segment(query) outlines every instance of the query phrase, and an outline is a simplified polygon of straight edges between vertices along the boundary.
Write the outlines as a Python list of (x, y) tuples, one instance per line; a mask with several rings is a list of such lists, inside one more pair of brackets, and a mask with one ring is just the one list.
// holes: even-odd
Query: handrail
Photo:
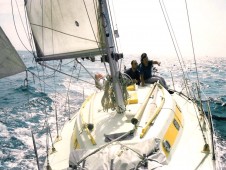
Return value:
[(158, 86), (161, 90), (163, 95), (162, 98), (160, 105), (155, 111), (155, 113), (153, 117), (150, 117), (145, 126), (142, 130), (141, 135), (140, 133), (140, 138), (143, 138), (145, 134), (146, 134), (149, 129), (150, 126), (153, 121), (158, 115), (162, 108), (165, 102), (164, 91), (163, 87), (159, 84), (158, 85)]
[(156, 88), (157, 83), (155, 83), (153, 87), (152, 87), (148, 93), (148, 94), (145, 99), (141, 106), (139, 108), (139, 110), (138, 110), (136, 115), (131, 119), (131, 123), (135, 125), (139, 122), (142, 115), (143, 114), (148, 102), (150, 97), (153, 93), (155, 88)]

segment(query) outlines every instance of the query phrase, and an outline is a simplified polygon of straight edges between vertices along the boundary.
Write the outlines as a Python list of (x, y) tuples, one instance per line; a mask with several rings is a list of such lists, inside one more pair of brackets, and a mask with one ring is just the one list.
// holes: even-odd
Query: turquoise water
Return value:
[[(29, 73), (28, 80), (28, 87), (24, 86), (25, 73), (21, 73), (7, 78), (0, 79), (0, 144), (1, 148), (0, 153), (0, 169), (36, 169), (36, 164), (35, 155), (32, 142), (31, 131), (33, 131), (35, 137), (40, 163), (43, 165), (46, 153), (46, 132), (47, 118), (52, 136), (56, 136), (55, 119), (55, 105), (58, 112), (58, 120), (60, 128), (78, 109), (85, 97), (95, 91), (94, 83), (84, 69), (77, 65), (71, 60), (64, 60), (61, 67), (63, 71), (69, 74), (73, 73), (74, 76), (85, 77), (84, 79), (92, 84), (89, 84), (75, 79), (71, 79), (67, 76), (48, 70), (36, 65), (29, 53), (25, 52), (19, 52), (22, 58), (29, 70), (37, 75), (39, 74), (40, 79)], [(218, 169), (222, 169), (226, 168), (226, 125), (226, 81), (224, 76), (226, 72), (226, 59), (222, 58), (207, 58), (197, 59), (200, 82), (203, 90), (207, 96), (202, 95), (203, 100), (210, 99), (210, 103), (213, 117), (215, 132), (215, 140), (217, 156), (217, 162)], [(172, 87), (170, 75), (170, 69), (174, 77), (175, 85), (180, 87), (182, 74), (179, 71), (179, 64), (174, 60), (171, 59), (162, 61), (162, 66), (158, 68), (161, 75), (167, 80), (168, 84)], [(93, 63), (89, 61), (83, 61), (84, 65), (90, 70), (92, 74), (99, 72), (105, 73), (104, 66), (98, 62)], [(186, 60), (187, 71), (191, 80), (190, 85), (196, 78), (194, 71), (194, 62), (190, 60)], [(129, 68), (131, 57), (121, 64)], [(55, 61), (49, 63), (56, 68), (59, 63)], [(140, 57), (132, 57), (135, 59)], [(69, 93), (66, 92), (69, 88)]]

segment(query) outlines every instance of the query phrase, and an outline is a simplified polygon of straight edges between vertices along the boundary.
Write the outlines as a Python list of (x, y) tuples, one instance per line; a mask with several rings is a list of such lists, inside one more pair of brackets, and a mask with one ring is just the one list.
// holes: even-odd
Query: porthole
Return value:
[(164, 140), (162, 144), (163, 144), (163, 146), (167, 152), (170, 152), (171, 148), (170, 143), (166, 140)]

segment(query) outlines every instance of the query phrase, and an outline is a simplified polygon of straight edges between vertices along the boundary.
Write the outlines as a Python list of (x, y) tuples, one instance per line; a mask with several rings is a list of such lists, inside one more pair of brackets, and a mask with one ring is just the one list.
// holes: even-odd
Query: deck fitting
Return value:
[(210, 151), (209, 146), (210, 145), (206, 143), (203, 148), (202, 152), (207, 153), (211, 152)]
[(57, 136), (55, 140), (54, 139), (54, 144), (62, 140), (62, 137), (61, 136)]

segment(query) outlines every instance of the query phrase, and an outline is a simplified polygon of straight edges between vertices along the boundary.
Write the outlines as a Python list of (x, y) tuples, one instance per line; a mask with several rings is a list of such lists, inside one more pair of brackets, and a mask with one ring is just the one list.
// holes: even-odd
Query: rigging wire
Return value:
[[(119, 53), (119, 50), (116, 37), (115, 34), (114, 30), (115, 31), (114, 23), (113, 22), (112, 11), (110, 7), (110, 3), (109, 0), (106, 0), (106, 4), (108, 8), (110, 18), (109, 16), (109, 22), (111, 26), (109, 29), (111, 30), (112, 34), (112, 38), (113, 40), (116, 53)], [(116, 62), (118, 69), (119, 70), (121, 70), (121, 64), (120, 66), (119, 62)], [(112, 29), (113, 27), (113, 31)]]
[(57, 108), (57, 101), (56, 103), (57, 99), (57, 95), (55, 94), (57, 94), (56, 87), (56, 73), (54, 70), (54, 91), (55, 97), (54, 95), (55, 103), (54, 101), (55, 109), (54, 107), (55, 111), (56, 124), (57, 138), (59, 137), (58, 121)]
[[(108, 6), (108, 10), (110, 14), (110, 17), (111, 21), (109, 21), (113, 28), (113, 32), (115, 30), (113, 22), (113, 19), (111, 9), (109, 5), (110, 4), (109, 0), (107, 0), (108, 4), (107, 2)], [(118, 48), (116, 37), (115, 38), (114, 34), (112, 34), (116, 47), (116, 51), (118, 52), (119, 51)]]
[(17, 7), (17, 8), (19, 15), (23, 28), (25, 32), (25, 34), (29, 42), (29, 39), (28, 35), (29, 35), (26, 29), (25, 28), (24, 24), (22, 20), (22, 19), (18, 5), (17, 0), (15, 0)]
[[(39, 63), (39, 64), (44, 66), (52, 70), (54, 70), (62, 74), (66, 75), (70, 77), (72, 75), (70, 75), (59, 70), (55, 70), (55, 69), (43, 63)], [(88, 83), (88, 84), (95, 85), (94, 83), (90, 83), (89, 81), (83, 80), (78, 77), (72, 76), (74, 78), (81, 81)]]
[[(101, 53), (103, 57), (104, 55), (104, 51), (102, 50), (101, 49), (100, 45), (101, 43), (97, 41), (97, 38), (94, 31), (90, 18), (88, 10), (87, 11), (87, 7), (85, 1), (86, 0), (83, 0), (83, 1), (86, 11), (90, 24), (90, 25), (92, 29), (93, 34), (97, 44), (99, 52), (100, 52), (100, 55)], [(98, 17), (97, 23), (99, 19), (99, 18), (98, 16), (97, 18), (96, 9), (97, 11), (95, 3), (93, 1), (94, 5), (94, 8), (96, 16), (96, 20)], [(106, 66), (105, 62), (104, 60), (105, 69), (107, 74), (109, 74)], [(103, 14), (102, 14), (103, 16), (105, 15)], [(101, 31), (102, 33), (102, 30)]]
[[(187, 3), (187, 1), (185, 0), (186, 9), (187, 13), (187, 17), (189, 25), (189, 28), (191, 41), (193, 53), (195, 65), (197, 78), (197, 93), (200, 100), (201, 101), (200, 90), (199, 92), (200, 88), (200, 83), (199, 79), (197, 66), (195, 53), (193, 41), (191, 27), (190, 21), (188, 8)], [(201, 123), (198, 117), (198, 114), (196, 110), (195, 109), (197, 120), (198, 118), (198, 121), (202, 134), (205, 144), (206, 147), (207, 143), (206, 137), (203, 131), (204, 131), (202, 125), (201, 127)], [(201, 103), (200, 101), (201, 109), (202, 107), (202, 101)], [(201, 110), (202, 113), (200, 114), (203, 114), (203, 110)], [(195, 108), (195, 104), (193, 102), (193, 104)], [(212, 133), (211, 135), (213, 135)]]
[(68, 110), (69, 108), (68, 112), (69, 110), (69, 121), (71, 119), (70, 116), (70, 109), (69, 96), (70, 87), (73, 73), (75, 69), (75, 66), (74, 66), (71, 74), (69, 83), (67, 91), (67, 96), (66, 94), (67, 97)]
[[(46, 79), (47, 78), (55, 77), (55, 72), (57, 71), (53, 70), (53, 73), (49, 74), (50, 75), (45, 75)], [(61, 67), (61, 62), (59, 62), (58, 66), (57, 64), (56, 70)], [(54, 62), (53, 63), (54, 66), (51, 67), (54, 67), (55, 66)], [(41, 76), (39, 75), (39, 77), (43, 77)], [(55, 68), (54, 68), (54, 69), (55, 69)]]
[(34, 136), (33, 132), (31, 129), (32, 140), (35, 152), (36, 160), (38, 170), (42, 169), (40, 167), (38, 156), (37, 149)]
[(11, 11), (12, 13), (14, 26), (18, 37), (21, 43), (28, 52), (30, 52), (33, 56), (33, 53), (29, 50), (28, 49), (23, 42), (20, 36), (19, 35), (18, 31), (16, 26), (14, 13), (13, 2), (12, 1), (14, 0), (11, 0), (11, 8), (12, 10)]
[[(107, 48), (112, 49), (114, 48), (115, 50), (114, 37), (113, 33), (110, 27), (109, 29), (109, 22), (111, 27), (111, 24), (112, 26), (111, 21), (109, 17), (108, 11), (107, 8), (108, 10), (109, 9), (108, 4), (106, 0), (103, 0), (105, 1), (100, 3), (102, 3), (101, 5), (105, 4), (106, 6), (107, 9), (106, 9), (107, 11), (104, 11), (107, 13), (105, 15), (103, 10), (102, 13), (103, 18), (102, 16), (103, 22), (104, 22), (105, 19), (106, 25), (104, 25), (104, 28), (106, 29), (107, 27), (108, 29), (109, 30), (105, 30), (109, 34), (108, 39), (111, 35), (113, 37), (109, 39), (112, 41), (113, 45)], [(117, 68), (118, 63), (117, 62), (113, 62), (115, 63), (112, 63), (112, 66), (115, 68)], [(114, 55), (111, 50), (111, 54), (109, 52), (109, 55), (111, 55), (113, 54)], [(109, 56), (107, 57), (111, 57), (113, 56)], [(117, 69), (114, 70), (118, 71)]]
[[(45, 121), (46, 119), (46, 150), (47, 164), (47, 168), (48, 170), (50, 166), (49, 163), (49, 137), (51, 138), (50, 130), (48, 121), (48, 115), (46, 109), (46, 101), (44, 98), (44, 111), (46, 116)], [(42, 19), (41, 17), (42, 21), (42, 45), (43, 53), (45, 53), (44, 34), (44, 27), (43, 29), (44, 23), (44, 13), (43, 4), (43, 0), (41, 1), (42, 5)], [(46, 67), (42, 66), (43, 78), (43, 90), (44, 88), (43, 92), (45, 93), (45, 80), (44, 82), (45, 74), (45, 68)]]
[[(56, 88), (56, 71), (54, 71), (54, 88), (55, 92), (54, 90), (55, 96), (55, 103), (54, 101), (55, 109), (54, 107), (55, 111), (56, 127), (57, 134), (57, 138), (59, 138), (59, 134), (58, 121), (57, 102), (56, 103), (57, 99), (56, 93), (57, 95)], [(53, 9), (52, 0), (51, 1), (51, 26), (53, 29)], [(53, 33), (53, 30), (51, 31), (52, 35), (52, 45), (53, 55), (55, 54), (54, 49)], [(60, 61), (56, 69), (58, 69), (59, 65), (60, 67), (61, 62), (62, 61)], [(53, 65), (55, 62), (56, 61), (53, 61)]]
[(172, 40), (175, 51), (180, 65), (182, 73), (183, 73), (183, 79), (185, 84), (186, 90), (188, 95), (190, 95), (188, 90), (187, 87), (186, 79), (183, 68), (181, 63), (177, 49), (175, 42), (173, 38), (172, 31), (171, 33), (169, 22), (168, 24), (169, 20), (168, 22), (166, 15), (164, 11), (163, 6), (161, 2), (161, 0), (159, 0), (159, 3), (161, 7), (163, 15), (164, 15), (164, 18), (166, 22), (169, 33), (170, 33), (171, 39)]
[[(87, 9), (87, 7), (85, 1), (83, 0), (83, 1), (87, 14), (90, 24), (90, 25), (92, 29), (93, 34), (97, 44), (99, 52), (103, 55), (101, 56), (104, 56), (104, 52), (102, 49), (101, 51), (100, 42), (97, 41), (97, 38), (94, 31), (90, 18), (89, 13)], [(94, 6), (94, 8), (97, 21), (99, 24), (98, 19), (99, 21), (99, 17), (98, 17), (96, 12), (97, 8), (93, 0)], [(109, 74), (108, 69), (107, 69), (105, 61), (104, 62), (105, 69), (107, 74)], [(102, 32), (103, 32), (102, 29), (99, 31)], [(105, 15), (103, 14), (102, 14), (103, 16)], [(99, 27), (101, 28), (103, 27)]]
[[(44, 83), (47, 87), (48, 85), (48, 88), (52, 89), (53, 91), (55, 90), (51, 87), (52, 86), (48, 84), (38, 76), (34, 73), (29, 70), (27, 71), (29, 72), (39, 80), (43, 82), (43, 85)], [(66, 99), (66, 97), (65, 97), (60, 93), (56, 92), (60, 97), (61, 95), (61, 97)], [(38, 91), (43, 92), (42, 88), (41, 90)], [(56, 101), (55, 100), (55, 102), (56, 102)]]
[[(117, 19), (115, 13), (114, 1), (113, 0), (111, 1), (112, 3), (113, 15), (115, 22), (116, 30), (118, 30), (117, 23)], [(118, 37), (118, 41), (116, 41), (117, 49), (118, 47), (118, 52), (119, 52), (121, 48), (121, 44), (120, 37)], [(120, 61), (119, 67), (119, 71), (121, 71), (122, 61), (123, 63), (123, 57)]]
[(41, 21), (42, 23), (41, 28), (42, 34), (41, 37), (42, 35), (41, 41), (42, 39), (42, 43), (41, 46), (42, 44), (43, 53), (44, 55), (45, 51), (44, 41), (45, 43), (44, 38), (44, 13), (43, 0), (42, 0), (39, 2), (43, 4), (41, 4), (42, 10), (42, 16), (41, 17), (42, 21)]
[[(193, 39), (191, 28), (189, 13), (188, 8), (187, 1), (185, 0), (186, 9), (187, 13), (187, 17), (189, 26), (190, 35), (192, 48), (194, 60), (196, 72), (197, 84), (196, 83), (197, 87), (197, 93), (200, 99), (200, 105), (202, 109), (202, 102), (200, 92), (201, 87), (200, 89), (200, 84), (198, 72), (196, 58), (195, 52), (194, 48)], [(199, 123), (200, 127), (203, 132), (203, 130), (201, 126), (200, 121)], [(203, 135), (204, 140), (206, 143), (206, 140), (204, 134)], [(198, 117), (197, 113), (196, 112), (197, 118), (199, 121)], [(203, 112), (203, 108), (201, 111)], [(203, 93), (204, 95), (206, 94), (204, 93)]]
[[(196, 106), (194, 102), (192, 102), (193, 104), (197, 119), (198, 120), (199, 126), (201, 130), (202, 134), (205, 144), (207, 144), (206, 136), (205, 136), (203, 127), (202, 126), (200, 120), (198, 116), (198, 112), (196, 108), (195, 110), (196, 107), (194, 106)], [(201, 114), (203, 114), (202, 112), (204, 111), (202, 110), (201, 109)], [(199, 90), (197, 85), (197, 91)], [(201, 103), (200, 103), (201, 105), (203, 104)], [(201, 102), (201, 97), (200, 100)], [(198, 93), (200, 92), (196, 92)], [(201, 115), (203, 116), (205, 115)]]
[(55, 54), (54, 47), (54, 45), (53, 36), (54, 38), (53, 33), (53, 14), (52, 13), (53, 9), (52, 0), (51, 1), (51, 25), (52, 31), (51, 29), (52, 37), (52, 48), (53, 52), (52, 50), (53, 56)]
[[(186, 66), (183, 59), (182, 54), (177, 41), (174, 30), (171, 23), (167, 10), (165, 6), (164, 0), (162, 0), (162, 2), (164, 9), (165, 12), (168, 20), (169, 22), (170, 28), (172, 29), (172, 33), (175, 40), (175, 43), (177, 47), (178, 51), (180, 55), (179, 55), (181, 58), (184, 68), (186, 68)], [(187, 73), (186, 70), (185, 72)], [(187, 75), (188, 77), (188, 74)]]
[[(28, 72), (29, 72), (34, 76), (35, 76), (42, 81), (45, 85), (47, 85), (49, 89), (51, 89), (51, 85), (50, 87), (44, 80), (41, 80), (41, 78), (36, 75), (32, 72), (28, 70)], [(46, 119), (45, 122), (43, 126), (43, 130), (45, 126), (46, 128), (47, 124), (47, 117), (46, 115)], [(58, 92), (59, 97), (60, 95), (61, 97), (67, 99), (59, 93)], [(55, 103), (56, 103), (56, 99), (55, 101), (52, 99), (54, 102)], [(40, 92), (44, 92), (42, 91), (44, 90), (40, 91)], [(47, 115), (47, 112), (45, 112), (46, 114)], [(45, 100), (43, 101), (45, 102)], [(45, 104), (46, 103), (44, 103), (44, 104)], [(62, 105), (62, 107), (63, 107), (63, 106)]]
[[(112, 28), (113, 26), (113, 30), (110, 31), (112, 31), (112, 35), (114, 42), (114, 44), (116, 48), (115, 47), (117, 54), (119, 51), (117, 42), (114, 32), (115, 30), (113, 21), (112, 14), (110, 6), (109, 0), (107, 0), (107, 3), (106, 3), (108, 7), (108, 10), (110, 14), (109, 22), (111, 26)], [(121, 64), (119, 65), (118, 61), (117, 64), (120, 71), (121, 69)]]
[(97, 41), (97, 37), (96, 37), (92, 23), (90, 18), (88, 10), (86, 5), (85, 0), (83, 0), (83, 1), (85, 8), (89, 21), (91, 27), (95, 40), (95, 41), (97, 44), (99, 52), (103, 55), (103, 52), (100, 47), (101, 42), (99, 42)]
[[(99, 19), (97, 18), (99, 18), (97, 14), (97, 8), (98, 4), (94, 2), (96, 1), (94, 0), (93, 1), (95, 14), (97, 24)], [(102, 32), (100, 30), (97, 31)], [(98, 28), (99, 30), (99, 27)]]
[[(47, 112), (46, 107), (47, 106), (45, 98), (43, 96), (44, 106), (45, 121), (46, 123), (46, 151), (47, 163), (47, 167), (49, 167), (49, 133), (48, 129), (49, 127), (48, 120), (48, 116)], [(42, 66), (43, 80), (43, 90), (44, 94), (46, 92), (45, 88), (46, 88), (44, 79), (45, 75), (45, 70), (44, 66)], [(43, 0), (42, 0), (42, 4), (43, 2)], [(42, 10), (43, 12), (43, 9)]]
[(162, 5), (163, 3), (164, 10), (166, 14), (166, 16), (169, 22), (170, 28), (172, 29), (172, 33), (175, 40), (175, 43), (177, 47), (178, 51), (180, 55), (179, 55), (181, 58), (184, 68), (186, 68), (182, 55), (178, 44), (177, 41), (174, 31), (174, 30), (171, 23), (168, 13), (166, 9), (166, 7), (164, 1), (162, 0)]
[(27, 14), (26, 10), (27, 11), (26, 7), (24, 6), (25, 19), (28, 33), (28, 37), (30, 35), (29, 41), (31, 48), (33, 52), (33, 57), (36, 58), (34, 51), (35, 51), (34, 42), (31, 40), (33, 40), (32, 36), (33, 38), (32, 33), (31, 28), (30, 28), (28, 23), (29, 23)]
[(49, 131), (49, 135), (52, 147), (52, 152), (55, 152), (56, 150), (54, 146), (54, 143), (52, 138), (50, 126), (48, 126), (47, 130)]
[(95, 77), (87, 70), (83, 64), (76, 59), (77, 63), (81, 65), (91, 77), (92, 78), (95, 80)]
[[(36, 161), (38, 170), (40, 170), (40, 167), (38, 154), (36, 145), (35, 140), (34, 134), (32, 129), (30, 125), (27, 127), (29, 128), (31, 132), (33, 145), (35, 154)], [(29, 102), (30, 104), (30, 94), (28, 88), (29, 88), (28, 83), (29, 83), (28, 78), (28, 70), (26, 70), (26, 79), (25, 79), (27, 84), (26, 85), (27, 91), (26, 95), (27, 93), (28, 105), (28, 113), (30, 114), (30, 118), (32, 118), (32, 115), (30, 106)], [(26, 117), (25, 119), (27, 119)]]
[(198, 72), (196, 58), (194, 47), (193, 41), (193, 37), (192, 34), (190, 21), (188, 8), (187, 3), (187, 1), (185, 0), (187, 15), (187, 17), (189, 25), (190, 36), (191, 40), (192, 48), (194, 59), (196, 71), (197, 80), (198, 84), (199, 89), (200, 88), (200, 84)]
[(48, 126), (49, 126), (47, 122), (46, 129), (47, 129), (46, 134), (46, 155), (47, 165), (46, 169), (50, 169), (49, 166), (50, 168), (49, 161), (49, 141), (48, 130)]

